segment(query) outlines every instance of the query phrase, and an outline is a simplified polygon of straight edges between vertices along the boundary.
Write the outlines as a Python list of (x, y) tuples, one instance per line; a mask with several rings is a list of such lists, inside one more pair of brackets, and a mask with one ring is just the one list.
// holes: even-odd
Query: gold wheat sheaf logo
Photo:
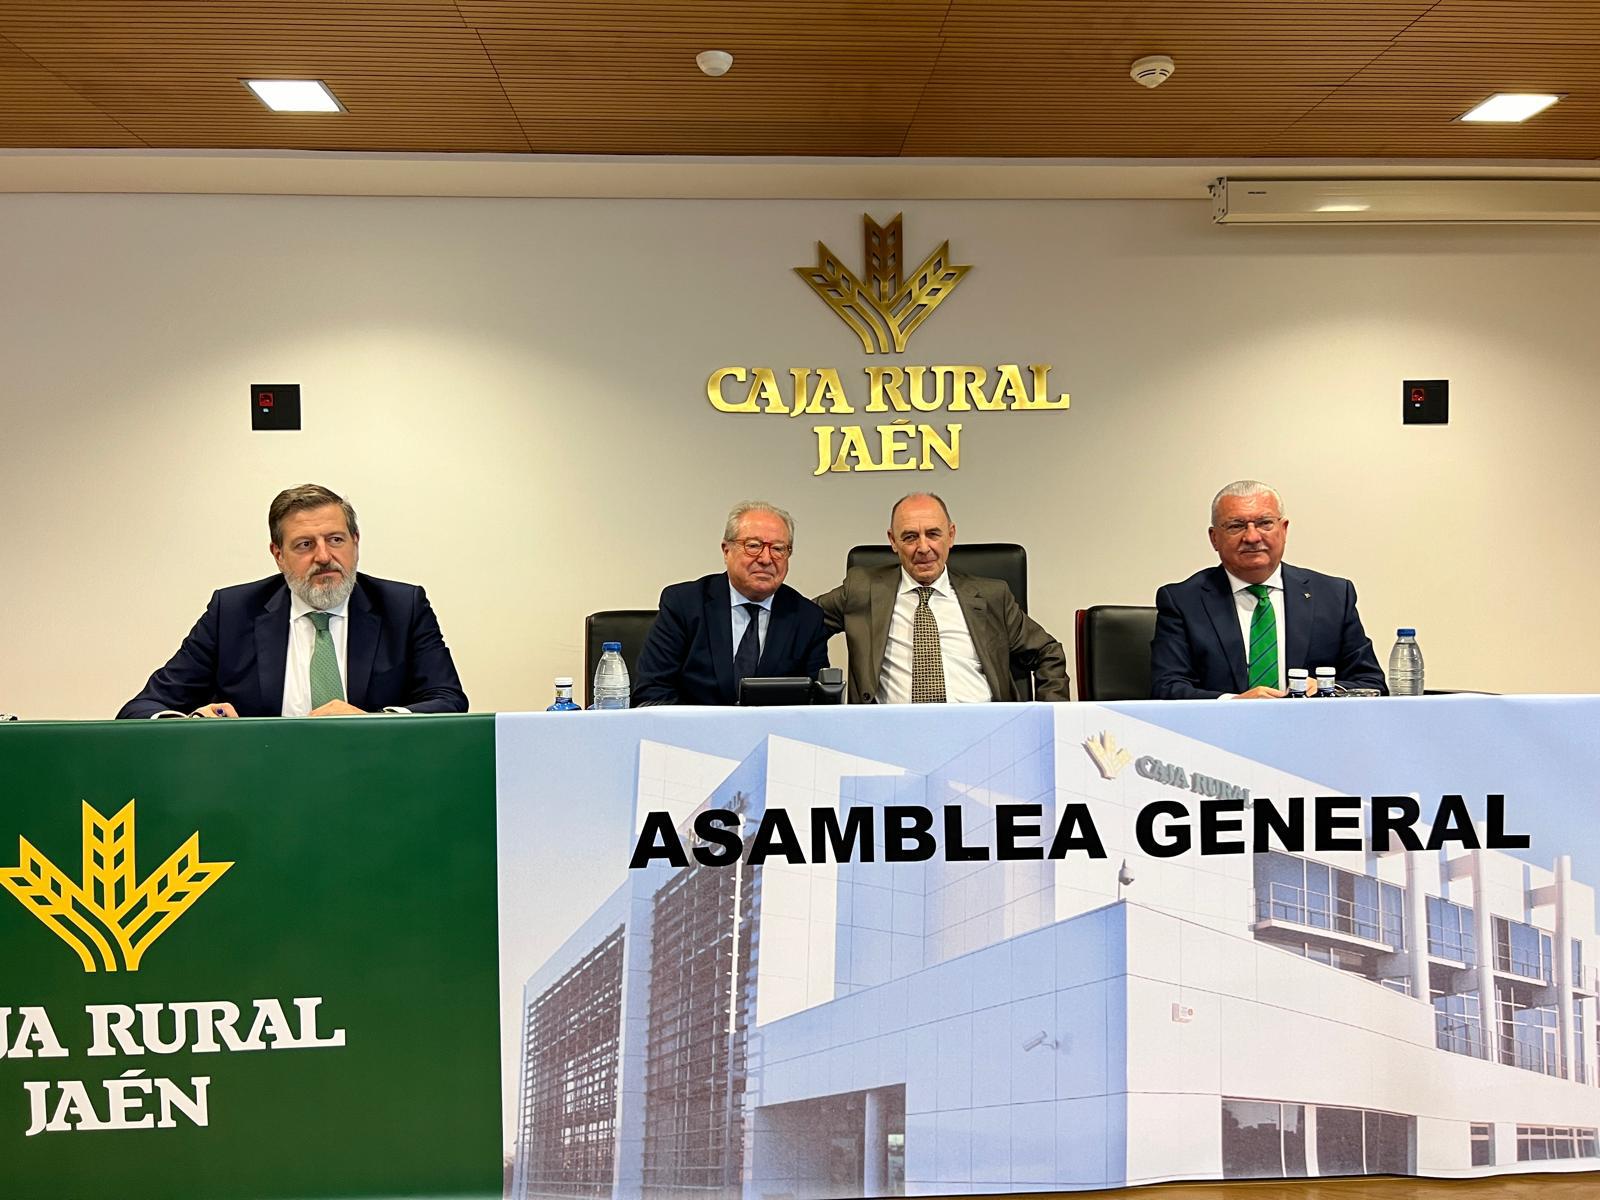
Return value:
[(1103, 777), (1108, 780), (1114, 779), (1134, 757), (1129, 751), (1119, 746), (1116, 737), (1108, 732), (1102, 731), (1084, 741), (1083, 745)]
[(77, 953), (86, 971), (137, 971), (148, 948), (235, 863), (200, 861), (199, 832), (193, 833), (159, 868), (141, 882), (135, 867), (134, 800), (108, 820), (86, 801), (82, 807), (82, 885), (70, 879), (24, 837), (19, 837), (19, 865), (0, 870), (0, 884)]
[(902, 214), (898, 214), (884, 227), (864, 214), (865, 283), (843, 264), (824, 243), (818, 241), (818, 263), (813, 267), (793, 268), (857, 335), (867, 353), (903, 353), (912, 333), (924, 322), (970, 270), (970, 266), (951, 264), (948, 239), (926, 258), (909, 279), (903, 279)]

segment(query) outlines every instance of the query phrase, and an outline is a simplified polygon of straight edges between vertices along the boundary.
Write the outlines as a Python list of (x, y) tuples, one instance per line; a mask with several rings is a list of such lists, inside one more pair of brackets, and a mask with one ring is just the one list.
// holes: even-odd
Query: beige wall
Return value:
[[(793, 273), (824, 239), (851, 265), (860, 258), (860, 202), (483, 200), (21, 195), (0, 197), (0, 556), (7, 568), (0, 628), (0, 708), (39, 718), (109, 716), (175, 648), (215, 587), (270, 573), (263, 512), (278, 487), (315, 479), (348, 493), (362, 514), (364, 569), (428, 586), (476, 709), (544, 707), (554, 674), (581, 671), (581, 616), (594, 608), (653, 604), (661, 585), (716, 569), (721, 517), (732, 500), (765, 495), (796, 513), (799, 549), (789, 581), (809, 593), (834, 584), (848, 545), (880, 536), (891, 499), (919, 484), (944, 493), (966, 540), (1017, 539), (1029, 546), (1034, 615), (1070, 644), (1073, 609), (1097, 602), (1151, 603), (1155, 587), (1209, 564), (1205, 506), (1216, 485), (1243, 474), (1278, 482), (1292, 517), (1290, 560), (1357, 580), (1365, 622), (1384, 658), (1399, 622), (1418, 625), (1432, 686), (1518, 691), (1588, 691), (1600, 648), (1590, 459), (1600, 439), (1593, 288), (1600, 248), (1586, 229), (1246, 229), (1213, 227), (1206, 203), (1151, 201), (874, 203), (879, 219), (903, 209), (912, 263), (946, 237), (971, 274), (898, 363), (1053, 362), (1052, 385), (1073, 395), (1070, 413), (968, 413), (958, 473), (812, 476), (815, 420), (718, 414), (704, 399), (705, 377), (719, 365), (838, 366), (858, 395), (870, 357)], [(248, 427), (248, 384), (293, 381), (304, 385), (305, 432), (255, 435)], [(1454, 420), (1447, 428), (1401, 427), (1398, 388), (1405, 377), (1450, 377)]]

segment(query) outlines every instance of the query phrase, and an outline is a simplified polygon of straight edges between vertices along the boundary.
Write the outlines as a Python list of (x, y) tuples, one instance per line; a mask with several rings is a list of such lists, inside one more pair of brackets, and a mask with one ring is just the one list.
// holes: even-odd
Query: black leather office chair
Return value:
[[(1006, 582), (1021, 609), (1027, 612), (1027, 560), (1025, 547), (1015, 543), (958, 543), (949, 550), (948, 568), (960, 573), (999, 579)], [(895, 552), (889, 545), (880, 543), (852, 547), (847, 556), (847, 568), (869, 568), (893, 565), (899, 561)], [(1030, 700), (1034, 697), (1032, 677), (1026, 672), (1013, 670), (1013, 677), (1019, 697)]]
[(1075, 616), (1076, 672), (1079, 700), (1107, 701), (1151, 698), (1151, 642), (1155, 628), (1156, 608), (1144, 606), (1100, 605), (1077, 611)]
[(603, 642), (616, 641), (621, 643), (621, 653), (629, 671), (630, 679), (635, 677), (637, 660), (658, 610), (607, 610), (588, 615), (585, 620), (585, 663), (583, 687), (586, 708), (592, 701), (591, 693), (594, 670), (601, 656)]
[[(1025, 547), (1014, 543), (958, 543), (950, 549), (948, 564), (950, 568), (961, 573), (1005, 580), (1019, 605), (1025, 613), (1028, 609), (1027, 586), (1027, 560)], [(861, 567), (870, 568), (895, 564), (899, 560), (894, 550), (886, 544), (853, 546), (847, 556), (847, 568)]]

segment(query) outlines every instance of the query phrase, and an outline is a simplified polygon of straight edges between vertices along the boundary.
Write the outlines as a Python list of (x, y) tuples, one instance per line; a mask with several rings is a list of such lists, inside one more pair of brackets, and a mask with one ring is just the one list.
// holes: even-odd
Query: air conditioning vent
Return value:
[(1222, 178), (1210, 185), (1215, 223), (1222, 224), (1277, 224), (1546, 223), (1600, 222), (1600, 180), (1453, 180), (1449, 179), (1295, 180), (1255, 180)]

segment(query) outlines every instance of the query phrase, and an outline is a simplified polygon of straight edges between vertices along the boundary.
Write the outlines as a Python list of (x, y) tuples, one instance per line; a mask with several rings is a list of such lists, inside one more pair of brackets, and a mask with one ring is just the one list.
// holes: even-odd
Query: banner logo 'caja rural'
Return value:
[(205, 862), (200, 859), (199, 832), (194, 833), (143, 881), (137, 879), (135, 847), (135, 802), (131, 800), (109, 820), (86, 801), (82, 806), (82, 883), (73, 881), (24, 837), (19, 837), (19, 864), (14, 868), (0, 868), (0, 884), (75, 951), (87, 972), (137, 971), (145, 953), (234, 863)]

